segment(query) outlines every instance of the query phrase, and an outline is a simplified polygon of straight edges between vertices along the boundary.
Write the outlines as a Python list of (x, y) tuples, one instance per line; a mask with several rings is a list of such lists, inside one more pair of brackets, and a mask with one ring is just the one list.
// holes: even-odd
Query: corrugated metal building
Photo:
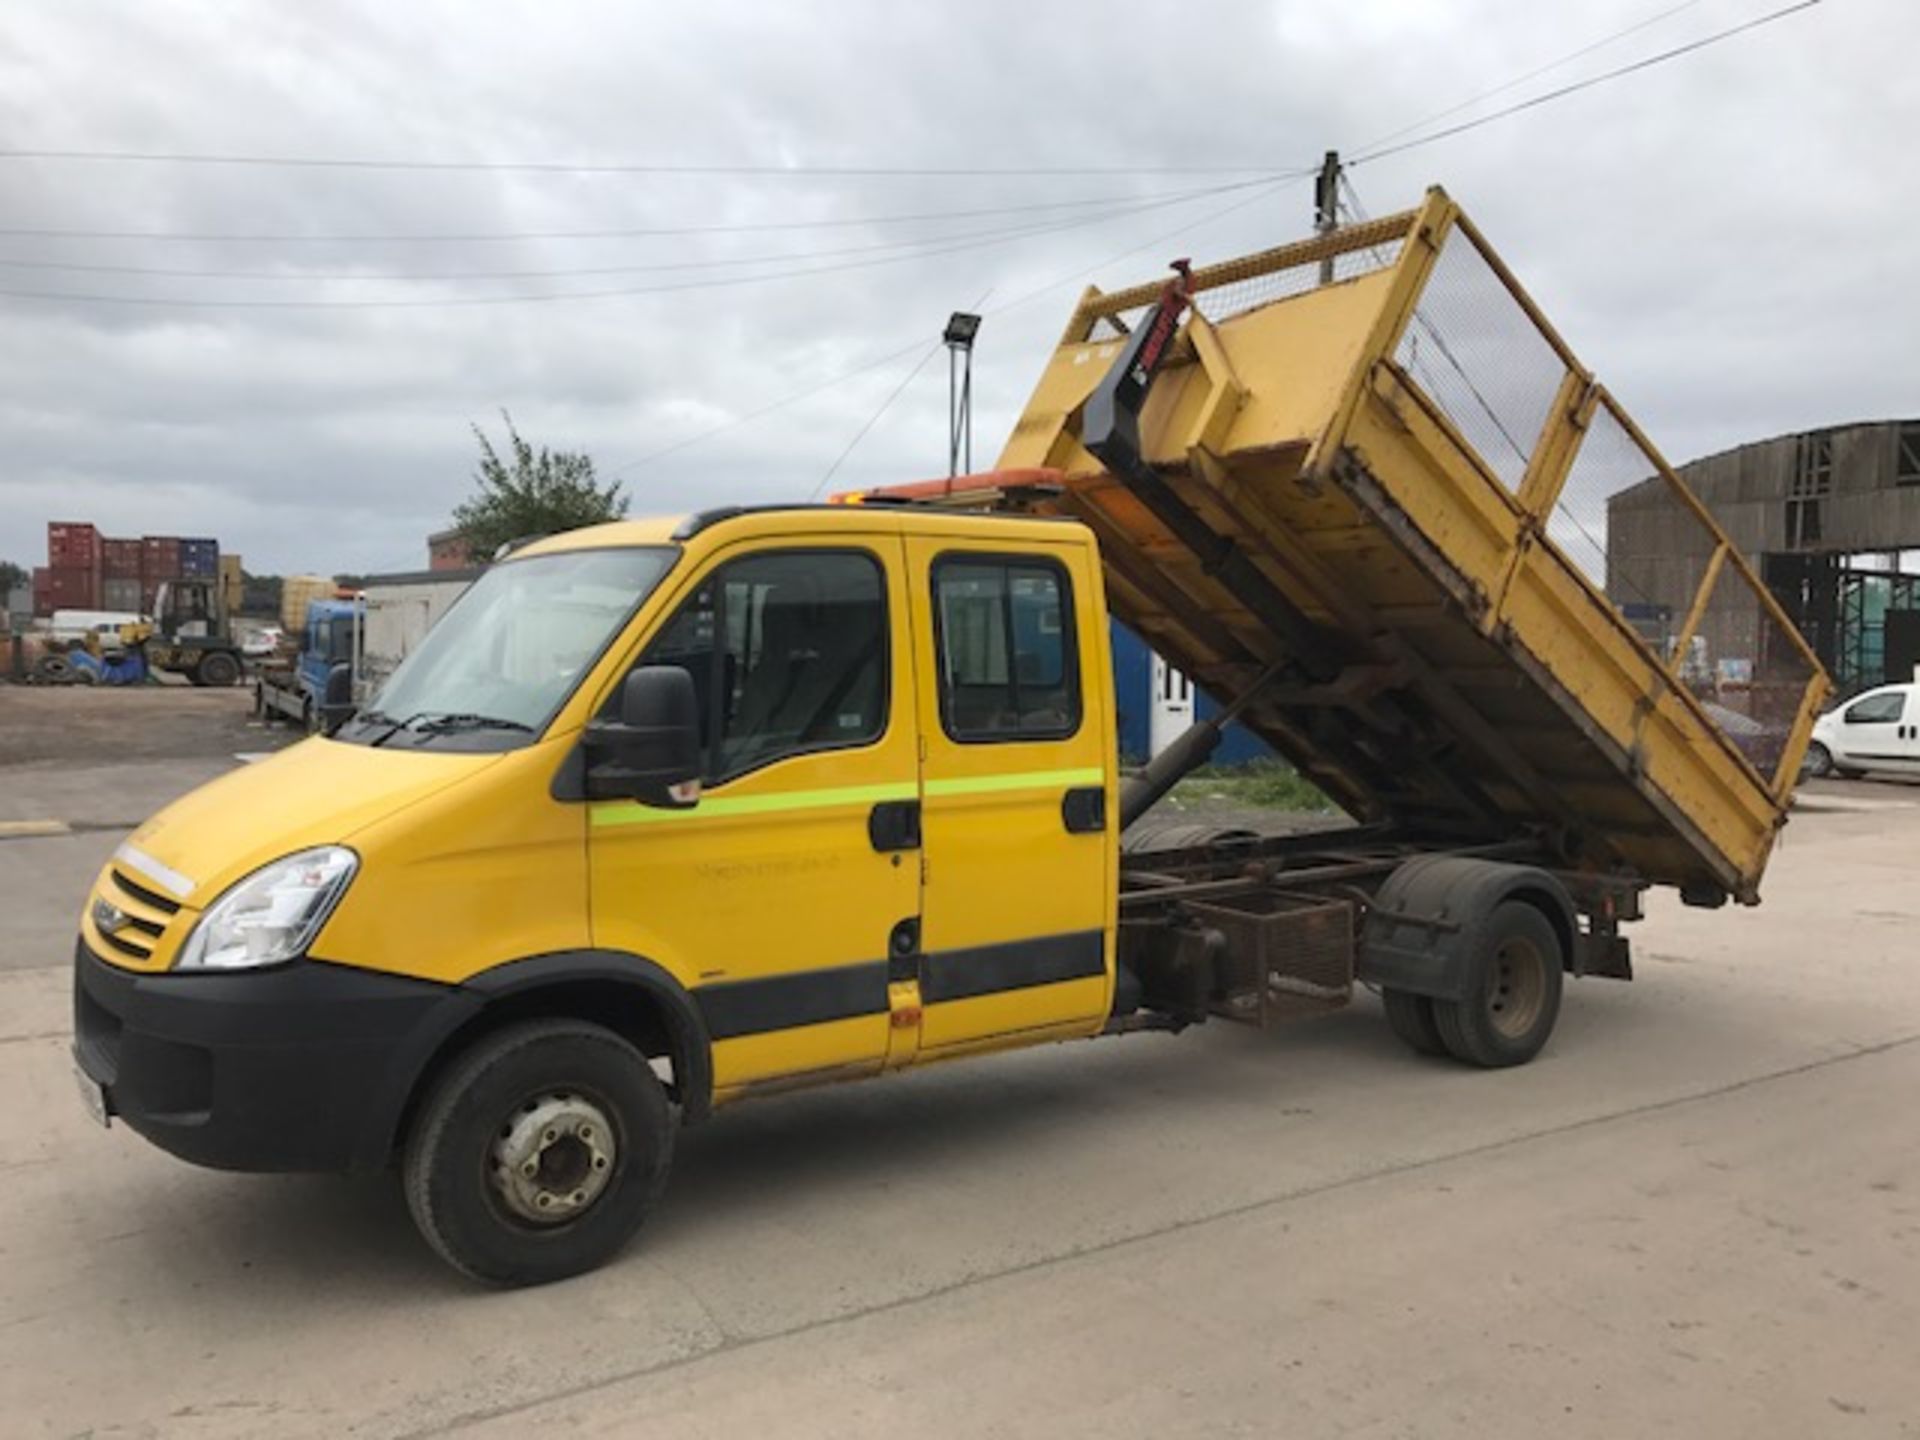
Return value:
[[(1920, 419), (1840, 425), (1751, 443), (1678, 467), (1681, 476), (1758, 570), (1846, 691), (1907, 677), (1920, 662), (1920, 576), (1905, 574), (1900, 552), (1920, 550)], [(1650, 478), (1610, 496), (1606, 508), (1606, 586), (1610, 596), (1651, 636), (1678, 629), (1712, 554), (1713, 538), (1657, 479)], [(1737, 670), (1757, 662), (1764, 640), (1752, 633), (1751, 608), (1708, 603), (1691, 659), (1702, 667)]]

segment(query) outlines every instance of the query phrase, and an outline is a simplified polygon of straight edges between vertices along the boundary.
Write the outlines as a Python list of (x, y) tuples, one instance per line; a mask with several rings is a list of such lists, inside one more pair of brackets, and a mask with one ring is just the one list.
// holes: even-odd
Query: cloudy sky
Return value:
[[(214, 534), (261, 572), (412, 569), (471, 482), (474, 421), (494, 425), (503, 406), (535, 442), (586, 450), (629, 483), (636, 513), (809, 495), (917, 363), (927, 361), (839, 466), (833, 489), (944, 471), (946, 361), (927, 352), (951, 309), (987, 309), (977, 357), (976, 460), (989, 463), (1082, 285), (1147, 279), (1176, 253), (1214, 260), (1299, 235), (1311, 219), (1309, 184), (1258, 180), (1351, 152), (1632, 25), (1645, 28), (1455, 115), (1449, 124), (1780, 8), (1788, 0), (1280, 0), (1276, 3), (677, 4), (67, 2), (12, 5), (0, 44), (0, 557), (41, 564), (48, 518), (93, 519), (110, 533)], [(1825, 0), (1803, 12), (1643, 73), (1354, 169), (1355, 189), (1374, 213), (1409, 205), (1435, 180), (1462, 200), (1579, 350), (1675, 461), (1792, 428), (1919, 411), (1920, 7), (1911, 0)], [(412, 169), (98, 160), (75, 152), (421, 162)]]

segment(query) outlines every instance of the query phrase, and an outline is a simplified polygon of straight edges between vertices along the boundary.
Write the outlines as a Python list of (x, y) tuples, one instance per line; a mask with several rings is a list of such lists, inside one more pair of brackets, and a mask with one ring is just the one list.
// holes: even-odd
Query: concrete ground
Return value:
[(750, 1105), (687, 1134), (666, 1206), (625, 1257), (599, 1274), (534, 1292), (490, 1293), (460, 1282), (416, 1241), (391, 1183), (199, 1172), (84, 1118), (68, 1072), (67, 944), (85, 885), (122, 824), (261, 743), (232, 716), (190, 718), (168, 754), (129, 764), (96, 745), (61, 763), (6, 764), (11, 715), (0, 686), (0, 821), (81, 821), (79, 834), (16, 826), (0, 857), (0, 1426), (8, 1436), (806, 1435), (1779, 1436), (1920, 1436), (1920, 1100), (1920, 786), (1813, 785), (1784, 837), (1758, 911), (1688, 912), (1661, 895), (1636, 936), (1638, 981), (1571, 984), (1558, 1036), (1531, 1068), (1488, 1074), (1412, 1057), (1391, 1038), (1371, 997), (1335, 1016), (1266, 1035), (1228, 1027), (1060, 1047)]

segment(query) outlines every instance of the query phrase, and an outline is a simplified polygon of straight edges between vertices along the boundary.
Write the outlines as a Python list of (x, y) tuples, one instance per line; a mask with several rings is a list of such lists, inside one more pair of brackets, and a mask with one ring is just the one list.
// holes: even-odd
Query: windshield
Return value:
[(623, 548), (570, 551), (506, 561), (486, 571), (406, 658), (339, 739), (383, 745), (402, 733), (424, 744), (438, 736), (486, 736), (488, 748), (521, 743), (544, 727), (582, 676), (670, 567), (676, 552), (667, 548)]

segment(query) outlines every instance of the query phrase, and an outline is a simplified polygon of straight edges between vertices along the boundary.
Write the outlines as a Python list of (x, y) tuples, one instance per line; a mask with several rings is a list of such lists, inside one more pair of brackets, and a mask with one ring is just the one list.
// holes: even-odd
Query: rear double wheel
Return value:
[(1382, 993), (1386, 1017), (1395, 1034), (1415, 1052), (1427, 1055), (1446, 1055), (1479, 1068), (1500, 1068), (1527, 1063), (1543, 1049), (1556, 1023), (1562, 997), (1564, 958), (1558, 933), (1540, 910), (1524, 902), (1508, 901), (1496, 906), (1479, 929), (1479, 943), (1464, 959), (1465, 996), (1457, 1000), (1441, 999), (1389, 988)]
[(1522, 901), (1506, 901), (1492, 910), (1480, 932), (1480, 942), (1467, 957), (1465, 998), (1431, 1001), (1436, 1031), (1447, 1052), (1460, 1061), (1486, 1068), (1498, 1068), (1527, 1063), (1542, 1050), (1556, 1023), (1562, 995), (1563, 961), (1558, 933), (1540, 910)]
[(643, 1055), (622, 1037), (598, 1025), (569, 1020), (532, 1020), (509, 1025), (480, 1039), (441, 1074), (411, 1128), (403, 1155), (404, 1191), (418, 1229), (443, 1259), (472, 1278), (499, 1285), (529, 1285), (560, 1279), (597, 1267), (621, 1249), (651, 1212), (664, 1187), (672, 1156), (673, 1119), (664, 1089)]

